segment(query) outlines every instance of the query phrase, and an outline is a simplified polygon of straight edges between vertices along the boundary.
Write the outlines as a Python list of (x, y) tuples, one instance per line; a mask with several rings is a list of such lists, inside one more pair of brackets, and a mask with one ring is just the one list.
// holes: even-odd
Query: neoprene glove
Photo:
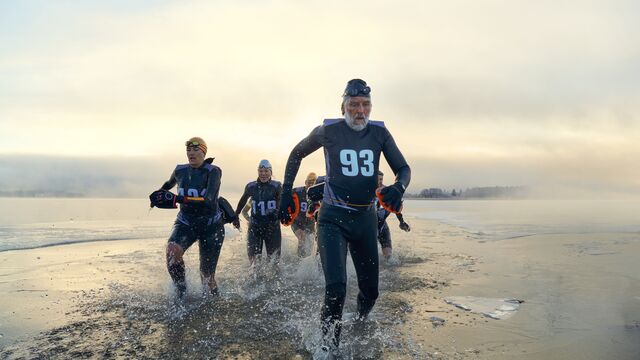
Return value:
[(406, 231), (404, 232), (409, 232), (411, 229), (408, 223), (404, 222), (400, 222), (399, 226), (401, 230)]
[(285, 225), (289, 225), (292, 221), (292, 213), (295, 212), (295, 203), (293, 197), (292, 190), (292, 186), (284, 185), (283, 184), (283, 188), (280, 201), (280, 205), (279, 214), (280, 222)]
[(238, 216), (236, 215), (232, 221), (232, 223), (234, 227), (235, 228), (239, 230), (240, 230), (240, 220)]
[(177, 196), (174, 194), (166, 190), (161, 189), (155, 191), (149, 195), (150, 203), (150, 207), (166, 208), (170, 209), (172, 208), (176, 208)]
[(386, 209), (395, 213), (401, 212), (402, 206), (402, 199), (404, 191), (404, 187), (398, 181), (392, 185), (385, 187), (380, 190), (381, 199), (381, 205)]

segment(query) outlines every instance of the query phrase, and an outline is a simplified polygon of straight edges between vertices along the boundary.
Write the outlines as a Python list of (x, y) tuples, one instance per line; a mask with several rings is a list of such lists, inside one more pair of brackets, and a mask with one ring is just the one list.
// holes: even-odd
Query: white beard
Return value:
[(346, 111), (344, 115), (345, 117), (345, 121), (348, 126), (352, 129), (356, 131), (360, 131), (365, 129), (368, 124), (369, 118), (367, 117), (366, 116), (363, 124), (354, 124), (355, 121)]

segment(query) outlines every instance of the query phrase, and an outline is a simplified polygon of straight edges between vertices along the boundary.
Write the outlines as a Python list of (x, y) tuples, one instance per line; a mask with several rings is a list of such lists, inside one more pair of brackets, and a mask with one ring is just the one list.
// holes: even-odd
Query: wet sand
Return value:
[[(422, 237), (433, 240), (416, 245), (416, 251), (433, 253), (432, 271), (435, 277), (451, 279), (447, 286), (437, 289), (417, 289), (404, 295), (413, 300), (413, 309), (402, 328), (404, 333), (413, 335), (426, 351), (436, 358), (455, 359), (478, 358), (487, 359), (640, 359), (640, 265), (637, 260), (640, 253), (640, 233), (544, 234), (497, 241), (486, 240), (483, 236), (439, 224), (428, 229)], [(496, 320), (451, 306), (442, 300), (448, 296), (465, 296), (469, 295), (486, 298), (520, 299), (522, 303), (516, 314), (505, 320)], [(424, 326), (425, 317), (435, 316), (444, 320), (444, 325)], [(418, 273), (422, 270), (403, 267), (400, 272)]]
[[(533, 236), (505, 241), (488, 241), (481, 235), (434, 221), (409, 219), (413, 230), (409, 234), (398, 231), (396, 221), (390, 222), (398, 262), (381, 265), (381, 295), (371, 318), (363, 323), (346, 323), (343, 333), (342, 357), (347, 358), (434, 359), (517, 358), (535, 359), (600, 358), (632, 359), (640, 356), (640, 272), (628, 275), (640, 251), (640, 234), (617, 235), (609, 242), (606, 234)], [(203, 298), (199, 289), (197, 249), (189, 249), (186, 257), (190, 289), (185, 304), (175, 303), (164, 265), (164, 239), (86, 243), (0, 253), (0, 334), (0, 358), (222, 358), (263, 359), (312, 358), (319, 341), (319, 314), (323, 291), (323, 278), (314, 257), (297, 260), (291, 229), (283, 229), (284, 254), (279, 268), (264, 264), (256, 277), (249, 274), (242, 234), (230, 230), (224, 245), (217, 276), (221, 290), (220, 298)], [(510, 319), (496, 320), (444, 303), (446, 296), (469, 296), (522, 299), (524, 303)], [(346, 313), (355, 311), (356, 282), (351, 268)], [(616, 288), (618, 293), (602, 290)]]

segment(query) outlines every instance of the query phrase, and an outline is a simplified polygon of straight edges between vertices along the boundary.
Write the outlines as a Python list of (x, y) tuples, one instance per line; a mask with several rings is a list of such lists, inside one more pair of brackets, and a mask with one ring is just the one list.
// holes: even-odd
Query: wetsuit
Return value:
[(293, 192), (297, 195), (300, 202), (300, 210), (298, 216), (296, 217), (291, 225), (293, 231), (303, 230), (307, 233), (315, 233), (315, 221), (307, 216), (307, 211), (312, 203), (307, 197), (306, 193), (306, 189), (303, 185), (302, 187), (293, 188)]
[(249, 257), (253, 257), (262, 253), (263, 242), (268, 255), (279, 255), (281, 248), (281, 234), (280, 223), (278, 217), (279, 202), (282, 186), (280, 182), (272, 180), (263, 183), (258, 180), (248, 183), (240, 200), (236, 209), (236, 214), (239, 214), (249, 198), (251, 198), (251, 213), (249, 222), (247, 252)]
[[(218, 197), (221, 180), (221, 168), (205, 162), (200, 168), (193, 168), (187, 164), (177, 166), (171, 175), (169, 180), (162, 185), (161, 189), (168, 190), (178, 185), (177, 194), (186, 197), (203, 197), (205, 201), (193, 201), (180, 204), (180, 210), (174, 223), (173, 230), (168, 241), (177, 244), (185, 251), (197, 240), (199, 244), (200, 262), (200, 270), (205, 275), (214, 275), (224, 238), (223, 215), (218, 203)], [(182, 269), (169, 269), (171, 275), (175, 282), (183, 281), (184, 266), (182, 263)]]
[(378, 240), (382, 248), (391, 248), (392, 246), (390, 232), (389, 227), (386, 221), (387, 218), (391, 213), (380, 206), (377, 211), (378, 225)]
[(285, 189), (291, 189), (302, 159), (321, 147), (324, 147), (326, 175), (324, 192), (318, 220), (318, 244), (326, 283), (324, 304), (321, 316), (323, 324), (323, 331), (326, 335), (333, 328), (333, 341), (337, 347), (341, 327), (340, 323), (347, 288), (346, 253), (350, 251), (357, 274), (359, 291), (358, 298), (358, 312), (360, 316), (366, 316), (372, 308), (378, 296), (377, 220), (375, 202), (375, 194), (380, 156), (382, 152), (396, 176), (396, 180), (406, 187), (410, 179), (410, 169), (393, 138), (382, 122), (372, 121), (361, 131), (355, 131), (348, 126), (343, 119), (324, 120), (323, 125), (316, 128), (292, 150), (287, 163), (284, 184)]

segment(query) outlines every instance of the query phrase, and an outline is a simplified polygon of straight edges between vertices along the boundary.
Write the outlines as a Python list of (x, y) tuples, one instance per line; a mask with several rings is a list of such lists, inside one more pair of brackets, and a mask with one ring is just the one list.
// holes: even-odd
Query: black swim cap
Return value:
[(349, 96), (350, 97), (360, 96), (365, 97), (370, 97), (371, 90), (364, 80), (360, 79), (351, 79), (347, 84), (343, 94), (343, 97)]

